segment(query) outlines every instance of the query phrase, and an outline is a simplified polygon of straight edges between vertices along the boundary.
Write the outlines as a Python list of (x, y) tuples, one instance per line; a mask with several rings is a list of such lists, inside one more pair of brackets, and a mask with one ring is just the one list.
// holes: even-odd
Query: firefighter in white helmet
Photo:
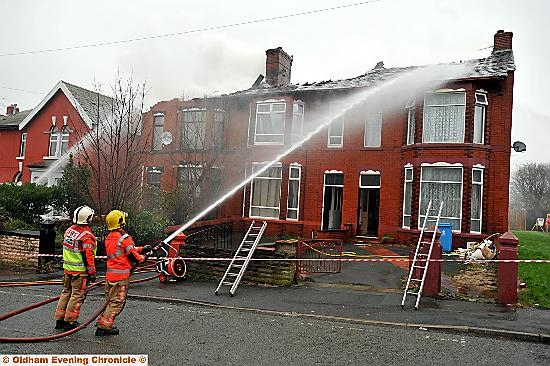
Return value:
[(88, 284), (96, 281), (96, 270), (94, 262), (96, 253), (97, 245), (96, 239), (89, 226), (94, 215), (94, 210), (85, 205), (79, 207), (74, 211), (72, 220), (74, 224), (65, 231), (63, 243), (63, 266), (64, 270), (63, 285), (63, 290), (57, 305), (55, 313), (56, 324), (54, 329), (61, 329), (68, 330), (73, 329), (79, 325), (78, 320), (81, 307), (87, 295)]

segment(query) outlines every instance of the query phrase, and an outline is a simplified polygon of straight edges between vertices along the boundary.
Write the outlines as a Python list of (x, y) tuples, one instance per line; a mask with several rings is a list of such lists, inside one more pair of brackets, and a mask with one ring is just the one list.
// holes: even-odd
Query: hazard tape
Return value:
[[(409, 262), (413, 259), (405, 258), (360, 258), (338, 257), (334, 257), (330, 258), (273, 258), (250, 258), (249, 261), (284, 261), (288, 262), (303, 261), (332, 261), (355, 262)], [(428, 262), (456, 262), (479, 263), (550, 263), (550, 259), (493, 259), (489, 260), (455, 259), (429, 259)], [(0, 255), (12, 255), (24, 257), (62, 257), (62, 255), (48, 254), (23, 253), (17, 252), (9, 252), (1, 251)], [(193, 261), (244, 261), (247, 259), (221, 258), (214, 258), (184, 257), (180, 257), (184, 260)], [(172, 257), (148, 257), (149, 260), (164, 260), (169, 259)], [(96, 259), (103, 259), (108, 258), (105, 256), (97, 256)], [(424, 260), (418, 262), (424, 262)]]

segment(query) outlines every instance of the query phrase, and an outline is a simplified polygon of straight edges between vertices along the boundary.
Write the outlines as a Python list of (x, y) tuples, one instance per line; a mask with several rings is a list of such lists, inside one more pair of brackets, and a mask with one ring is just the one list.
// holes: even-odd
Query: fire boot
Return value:
[(118, 335), (119, 333), (119, 329), (115, 328), (104, 329), (102, 328), (96, 328), (95, 336), (101, 336)]
[(71, 330), (81, 325), (76, 321), (71, 321), (73, 322), (65, 322), (64, 330), (67, 330), (65, 331)]
[(56, 320), (55, 330), (56, 329), (64, 329), (66, 325), (66, 323), (63, 319), (61, 320)]

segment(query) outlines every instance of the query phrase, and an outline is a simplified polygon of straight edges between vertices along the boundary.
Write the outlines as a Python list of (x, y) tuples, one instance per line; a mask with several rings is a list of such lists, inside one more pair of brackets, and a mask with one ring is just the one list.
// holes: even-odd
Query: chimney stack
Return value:
[(6, 115), (14, 115), (19, 112), (19, 107), (18, 109), (17, 104), (12, 104), (8, 106), (7, 107)]
[(278, 48), (266, 50), (266, 76), (265, 80), (269, 85), (277, 87), (282, 86), (287, 86), (290, 84), (291, 68), (293, 57), (287, 54), (281, 47), (276, 47)]
[(494, 42), (493, 53), (494, 51), (503, 50), (511, 50), (512, 48), (512, 41), (513, 33), (511, 32), (504, 32), (504, 30), (498, 30), (496, 34), (494, 36)]

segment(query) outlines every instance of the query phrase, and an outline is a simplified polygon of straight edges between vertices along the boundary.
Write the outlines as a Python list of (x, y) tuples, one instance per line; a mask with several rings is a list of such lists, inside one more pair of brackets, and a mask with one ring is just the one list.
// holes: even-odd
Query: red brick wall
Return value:
[[(15, 158), (19, 155), (21, 136), (22, 131), (16, 130), (0, 130), (0, 139), (2, 146), (2, 152), (0, 155), (0, 183), (9, 182), (13, 182), (16, 174), (19, 170), (18, 162), (20, 161)], [(27, 150), (29, 147), (27, 144)]]

